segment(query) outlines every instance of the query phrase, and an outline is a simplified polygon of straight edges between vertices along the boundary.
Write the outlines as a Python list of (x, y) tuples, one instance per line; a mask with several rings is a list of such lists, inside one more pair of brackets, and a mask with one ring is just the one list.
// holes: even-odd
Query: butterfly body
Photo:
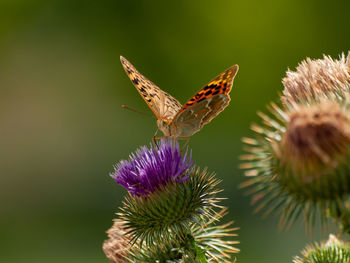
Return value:
[(135, 67), (128, 61), (121, 56), (121, 62), (127, 74), (140, 94), (153, 112), (157, 119), (157, 126), (163, 133), (165, 137), (189, 137), (200, 130), (204, 125), (208, 123), (229, 105), (230, 99), (229, 92), (231, 91), (233, 80), (237, 73), (238, 69), (238, 65), (234, 65), (219, 75), (200, 90), (182, 106), (181, 103), (169, 94), (163, 91), (137, 71)]

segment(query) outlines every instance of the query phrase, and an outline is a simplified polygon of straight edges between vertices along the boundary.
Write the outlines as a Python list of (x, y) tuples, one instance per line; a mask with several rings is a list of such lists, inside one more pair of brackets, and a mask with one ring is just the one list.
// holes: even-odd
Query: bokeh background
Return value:
[(113, 165), (141, 145), (148, 144), (156, 129), (154, 119), (120, 109), (122, 104), (151, 113), (120, 66), (119, 58), (121, 54), (127, 58), (148, 78), (183, 102), (219, 73), (235, 63), (241, 65), (231, 95), (231, 105), (199, 133), (193, 136), (190, 143), (196, 163), (216, 172), (223, 181), (225, 204), (231, 210), (226, 220), (235, 220), (235, 226), (240, 227), (239, 236), (241, 253), (237, 255), (239, 263), (272, 263), (289, 262), (309, 242), (326, 238), (328, 233), (315, 231), (314, 236), (306, 235), (301, 221), (287, 231), (279, 231), (277, 216), (266, 217), (253, 214), (250, 200), (238, 186), (245, 179), (238, 167), (238, 157), (242, 152), (241, 137), (251, 135), (249, 125), (258, 119), (255, 111), (264, 110), (269, 101), (276, 100), (282, 89), (281, 80), (289, 66), (292, 70), (304, 57), (319, 58), (325, 53), (335, 57), (349, 50), (349, 1), (290, 0), (278, 1), (211, 1), (207, 0), (181, 1), (140, 1), (0, 0), (0, 198), (0, 262), (85, 262), (107, 262), (101, 248), (106, 229), (111, 226), (114, 215), (126, 192), (109, 177)]

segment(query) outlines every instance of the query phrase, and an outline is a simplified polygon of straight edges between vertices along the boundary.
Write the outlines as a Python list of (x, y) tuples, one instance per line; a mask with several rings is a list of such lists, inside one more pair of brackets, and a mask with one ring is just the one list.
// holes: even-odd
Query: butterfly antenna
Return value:
[(131, 108), (125, 105), (122, 105), (122, 108), (125, 109), (129, 110), (136, 113), (147, 116), (154, 117), (152, 114), (145, 113)]

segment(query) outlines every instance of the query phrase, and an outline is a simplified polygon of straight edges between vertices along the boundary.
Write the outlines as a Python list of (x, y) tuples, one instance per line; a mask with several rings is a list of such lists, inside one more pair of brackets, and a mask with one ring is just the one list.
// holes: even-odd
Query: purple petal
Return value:
[(120, 161), (114, 168), (114, 171), (111, 175), (115, 180), (119, 184), (129, 191), (131, 193), (135, 195), (147, 195), (147, 194), (155, 191), (159, 186), (164, 185), (171, 181), (178, 182), (182, 182), (188, 179), (187, 171), (192, 167), (191, 155), (186, 152), (182, 154), (179, 148), (179, 144), (174, 142), (173, 140), (165, 140), (161, 140), (160, 145), (154, 149), (152, 146), (148, 148), (144, 146), (140, 148), (130, 155), (128, 161), (124, 160)]

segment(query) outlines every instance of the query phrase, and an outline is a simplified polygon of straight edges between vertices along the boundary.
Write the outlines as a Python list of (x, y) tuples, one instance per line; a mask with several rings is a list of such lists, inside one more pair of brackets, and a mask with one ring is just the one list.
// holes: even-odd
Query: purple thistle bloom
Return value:
[(138, 195), (147, 195), (147, 194), (155, 191), (158, 187), (166, 184), (171, 181), (176, 182), (181, 182), (188, 179), (186, 172), (193, 164), (191, 160), (191, 155), (187, 155), (187, 151), (183, 154), (181, 154), (178, 143), (171, 140), (167, 140), (163, 139), (157, 148), (143, 146), (129, 156), (129, 161), (122, 160), (114, 167), (114, 171), (111, 175), (115, 180), (119, 184), (129, 191), (131, 194)]

